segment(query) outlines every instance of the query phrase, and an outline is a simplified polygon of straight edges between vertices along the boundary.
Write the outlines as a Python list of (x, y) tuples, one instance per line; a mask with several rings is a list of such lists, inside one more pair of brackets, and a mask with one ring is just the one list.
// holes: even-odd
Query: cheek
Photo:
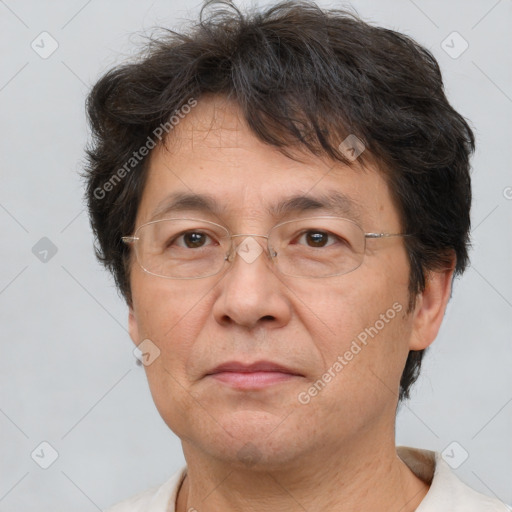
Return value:
[(195, 293), (187, 283), (173, 283), (146, 275), (138, 276), (134, 275), (132, 281), (134, 315), (137, 322), (139, 342), (147, 338), (158, 347), (159, 353), (158, 358), (150, 365), (145, 367), (148, 380), (155, 402), (158, 402), (159, 395), (163, 394), (168, 397), (170, 392), (174, 394), (180, 386), (186, 384), (186, 364), (191, 352), (195, 340), (198, 336), (203, 322), (202, 318), (204, 314), (206, 297), (199, 293)]
[[(380, 315), (384, 313), (386, 322), (386, 331), (389, 330), (388, 324), (395, 323), (396, 309), (406, 309), (404, 302), (407, 291), (405, 285), (401, 291), (382, 272), (362, 279), (365, 274), (355, 272), (332, 280), (328, 283), (321, 283), (313, 289), (310, 284), (295, 287), (295, 295), (300, 299), (296, 303), (297, 307), (296, 312), (299, 319), (319, 348), (325, 354), (336, 355), (347, 348), (351, 341), (361, 333), (363, 339), (365, 329), (370, 328), (377, 322), (379, 330), (383, 330)], [(393, 309), (395, 303), (400, 305)]]
[(174, 340), (188, 339), (187, 333), (191, 332), (197, 324), (193, 319), (194, 315), (200, 307), (201, 295), (198, 291), (194, 291), (194, 284), (189, 281), (173, 281), (155, 277), (136, 270), (132, 276), (132, 286), (134, 301), (134, 311), (139, 329), (139, 337), (144, 336), (166, 346)]
[[(324, 358), (323, 373), (317, 375), (302, 391), (299, 402), (306, 412), (305, 422), (308, 418), (323, 417), (325, 422), (337, 427), (333, 430), (362, 432), (371, 425), (375, 418), (395, 409), (399, 391), (398, 386), (407, 353), (403, 348), (402, 340), (405, 332), (402, 310), (395, 315), (395, 309), (390, 309), (387, 318), (387, 323), (368, 309), (356, 322), (350, 324), (350, 335), (339, 337), (321, 347)], [(340, 330), (343, 320), (340, 315)], [(321, 344), (327, 340), (316, 340)], [(388, 309), (382, 309), (385, 316)]]
[(320, 390), (319, 404), (325, 400), (332, 409), (332, 414), (336, 415), (341, 402), (345, 402), (346, 410), (360, 409), (364, 405), (379, 407), (396, 398), (397, 386), (408, 352), (408, 342), (411, 328), (410, 319), (405, 316), (408, 303), (408, 280), (404, 278), (403, 268), (397, 269), (397, 261), (391, 261), (384, 272), (381, 266), (372, 273), (369, 267), (363, 271), (343, 276), (339, 280), (315, 295), (309, 294), (308, 305), (314, 304), (315, 316), (309, 314), (310, 321), (303, 320), (323, 360), (323, 374), (319, 374), (318, 390), (310, 389), (313, 395)]
[(143, 275), (139, 278), (133, 277), (132, 284), (134, 303), (134, 313), (136, 317), (140, 339), (148, 339), (158, 347), (159, 355), (151, 364), (144, 366), (150, 391), (157, 410), (169, 427), (179, 435), (186, 436), (189, 428), (186, 420), (187, 412), (194, 408), (194, 400), (188, 390), (189, 384), (187, 378), (186, 365), (191, 353), (193, 343), (200, 331), (201, 321), (198, 317), (204, 309), (200, 295), (193, 293), (185, 283), (174, 284), (164, 280), (160, 282), (150, 276)]

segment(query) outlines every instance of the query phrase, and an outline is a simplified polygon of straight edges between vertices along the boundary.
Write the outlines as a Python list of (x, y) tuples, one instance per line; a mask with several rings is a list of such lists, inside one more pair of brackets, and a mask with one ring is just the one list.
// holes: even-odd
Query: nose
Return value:
[(228, 258), (230, 262), (230, 266), (218, 284), (218, 295), (213, 308), (213, 313), (217, 322), (224, 325), (232, 323), (249, 328), (265, 323), (277, 328), (282, 326), (289, 322), (291, 315), (290, 303), (286, 293), (287, 288), (283, 282), (281, 277), (274, 268), (267, 251), (267, 237), (263, 235), (250, 235), (233, 235), (233, 246)]

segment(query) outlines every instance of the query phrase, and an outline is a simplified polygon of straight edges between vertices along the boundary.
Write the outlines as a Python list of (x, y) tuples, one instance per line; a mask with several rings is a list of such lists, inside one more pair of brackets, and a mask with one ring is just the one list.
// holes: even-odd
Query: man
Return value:
[(394, 446), (395, 412), (418, 376), (423, 353), (437, 335), (451, 291), (452, 279), (466, 268), (471, 194), (468, 162), (475, 143), (469, 124), (447, 102), (438, 65), (430, 53), (402, 34), (369, 25), (343, 11), (323, 11), (311, 3), (288, 2), (248, 16), (222, 3), (186, 35), (173, 33), (153, 42), (142, 60), (110, 71), (94, 86), (87, 105), (95, 139), (89, 149), (88, 198), (91, 220), (98, 242), (98, 256), (112, 272), (129, 307), (130, 338), (141, 350), (152, 396), (164, 421), (181, 440), (187, 465), (167, 482), (113, 507), (111, 511), (191, 512), (293, 510), (437, 512), (505, 511), (507, 506), (465, 487), (436, 452)]

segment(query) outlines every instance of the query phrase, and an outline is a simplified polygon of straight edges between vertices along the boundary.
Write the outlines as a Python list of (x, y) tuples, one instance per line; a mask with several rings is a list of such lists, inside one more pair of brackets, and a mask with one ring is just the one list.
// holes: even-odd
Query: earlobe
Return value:
[(132, 306), (129, 306), (129, 317), (128, 321), (129, 331), (130, 336), (135, 345), (138, 345), (140, 341), (139, 336), (139, 332), (138, 323)]
[(409, 350), (422, 350), (428, 347), (435, 339), (439, 331), (451, 293), (452, 282), (454, 266), (449, 269), (429, 272), (426, 277), (425, 290), (418, 296), (416, 306), (413, 314), (414, 318), (413, 322), (411, 339), (409, 346)]

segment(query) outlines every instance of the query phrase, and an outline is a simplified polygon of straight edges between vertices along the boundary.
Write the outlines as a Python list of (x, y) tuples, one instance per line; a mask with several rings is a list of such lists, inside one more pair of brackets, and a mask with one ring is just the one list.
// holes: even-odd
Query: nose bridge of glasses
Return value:
[[(238, 234), (230, 235), (231, 243), (231, 249), (228, 258), (231, 262), (237, 253), (246, 263), (251, 263), (257, 259), (261, 253), (266, 252), (268, 247), (268, 242), (269, 236), (265, 235), (250, 233), (245, 234)], [(266, 239), (266, 242), (257, 239), (262, 239)]]

